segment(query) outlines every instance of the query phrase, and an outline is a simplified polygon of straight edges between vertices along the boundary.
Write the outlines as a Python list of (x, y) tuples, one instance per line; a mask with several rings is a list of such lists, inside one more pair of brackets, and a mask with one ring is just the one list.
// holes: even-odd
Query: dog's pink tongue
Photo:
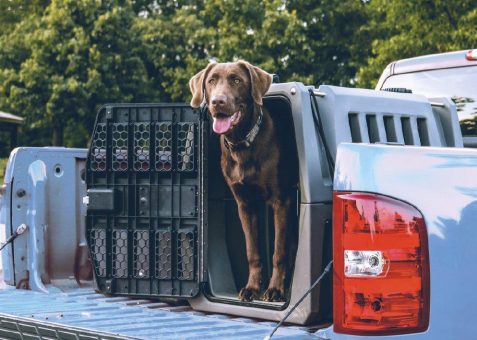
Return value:
[(229, 129), (230, 130), (232, 123), (231, 117), (227, 117), (223, 118), (213, 118), (213, 129), (215, 133), (220, 134), (226, 133)]

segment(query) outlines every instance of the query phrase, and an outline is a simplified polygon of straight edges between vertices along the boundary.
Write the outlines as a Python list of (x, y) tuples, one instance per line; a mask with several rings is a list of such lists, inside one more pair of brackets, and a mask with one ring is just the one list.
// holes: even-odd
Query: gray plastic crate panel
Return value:
[(456, 104), (452, 100), (451, 98), (430, 98), (429, 101), (435, 104), (432, 108), (437, 122), (439, 126), (440, 130), (441, 138), (443, 146), (452, 147), (464, 147), (463, 139), (460, 127)]
[(130, 104), (110, 104), (99, 110), (89, 152), (86, 177), (88, 190), (91, 194), (87, 216), (88, 241), (99, 290), (112, 294), (143, 296), (160, 296), (189, 297), (199, 293), (199, 260), (200, 248), (199, 239), (199, 157), (200, 144), (199, 127), (200, 121), (198, 112), (183, 104)]
[[(195, 339), (199, 338), (238, 339), (250, 338), (263, 339), (274, 327), (276, 323), (259, 321), (243, 318), (235, 318), (223, 315), (195, 312), (188, 306), (176, 306), (151, 300), (140, 300), (123, 297), (108, 297), (95, 293), (92, 288), (81, 288), (60, 290), (49, 285), (49, 294), (13, 289), (0, 290), (0, 337), (11, 339), (88, 339)], [(317, 338), (301, 328), (284, 326), (273, 336), (280, 339), (308, 339)]]
[(439, 132), (439, 126), (430, 103), (425, 97), (419, 95), (395, 93), (391, 92), (349, 88), (321, 85), (317, 91), (324, 93), (324, 97), (317, 98), (331, 152), (336, 153), (337, 145), (343, 142), (364, 143), (395, 143), (420, 146), (443, 146), (443, 141)]

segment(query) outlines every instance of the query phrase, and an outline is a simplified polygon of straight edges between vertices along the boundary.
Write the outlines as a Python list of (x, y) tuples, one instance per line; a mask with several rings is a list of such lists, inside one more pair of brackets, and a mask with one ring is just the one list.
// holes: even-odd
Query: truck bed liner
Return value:
[[(92, 287), (60, 289), (50, 286), (48, 294), (5, 287), (0, 290), (0, 337), (12, 339), (151, 339), (219, 338), (236, 339), (244, 338), (261, 339), (271, 331), (275, 323), (215, 314), (207, 314), (193, 311), (188, 305), (178, 306), (151, 300), (122, 297), (109, 297), (96, 293)], [(303, 328), (292, 326), (279, 329), (274, 338), (316, 338)]]

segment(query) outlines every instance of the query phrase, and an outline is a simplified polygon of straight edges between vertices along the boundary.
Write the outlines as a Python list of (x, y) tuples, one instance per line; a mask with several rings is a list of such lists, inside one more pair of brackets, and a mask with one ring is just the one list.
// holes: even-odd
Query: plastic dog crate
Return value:
[[(208, 115), (192, 109), (186, 104), (106, 104), (98, 113), (87, 160), (87, 224), (87, 236), (98, 289), (106, 294), (150, 297), (187, 298), (194, 309), (276, 320), (282, 316), (321, 272), (324, 236), (331, 212), (330, 200), (331, 190), (320, 190), (323, 186), (315, 177), (321, 177), (319, 162), (320, 155), (311, 115), (301, 112), (302, 100), (309, 101), (307, 89), (300, 83), (272, 84), (273, 89), (263, 101), (275, 119), (282, 121), (281, 127), (290, 131), (290, 159), (300, 167), (300, 189), (297, 193), (297, 224), (305, 226), (298, 237), (308, 240), (300, 244), (297, 254), (298, 258), (286, 302), (240, 302), (236, 296), (247, 280), (248, 270), (244, 238), (235, 201), (226, 185), (220, 169), (220, 153), (217, 135), (212, 132)], [(274, 236), (273, 215), (263, 202), (259, 209), (259, 238), (265, 285), (271, 274)], [(317, 320), (320, 315), (321, 303), (328, 301), (320, 298), (322, 288), (331, 299), (330, 284), (316, 290), (305, 300), (306, 310), (297, 317), (291, 317), (289, 321), (302, 324)], [(292, 88), (301, 90), (294, 96)], [(311, 190), (311, 180), (317, 191)], [(311, 153), (315, 157), (304, 157)]]
[(110, 294), (148, 296), (190, 297), (198, 294), (199, 290), (203, 230), (200, 224), (199, 212), (201, 203), (200, 186), (199, 152), (201, 143), (199, 114), (186, 105), (164, 105), (158, 104), (142, 105), (113, 104), (104, 106), (98, 113), (87, 162), (87, 236), (98, 286), (102, 292)]

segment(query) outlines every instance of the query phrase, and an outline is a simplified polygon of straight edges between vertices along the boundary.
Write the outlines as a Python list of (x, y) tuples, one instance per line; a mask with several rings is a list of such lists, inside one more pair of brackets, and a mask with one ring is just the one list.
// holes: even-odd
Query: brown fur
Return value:
[[(273, 260), (273, 271), (267, 288), (262, 297), (264, 301), (283, 301), (285, 297), (285, 282), (290, 271), (289, 263), (294, 259), (296, 243), (296, 227), (293, 222), (297, 219), (293, 216), (294, 188), (297, 178), (296, 159), (285, 154), (287, 139), (279, 137), (279, 129), (267, 110), (263, 107), (262, 98), (271, 85), (272, 79), (270, 74), (244, 61), (233, 63), (212, 63), (193, 77), (189, 83), (193, 96), (190, 104), (196, 108), (206, 99), (211, 117), (230, 116), (240, 110), (241, 116), (232, 129), (221, 136), (221, 166), (224, 177), (237, 203), (239, 215), (245, 237), (249, 272), (248, 282), (238, 295), (241, 300), (249, 301), (259, 298), (262, 279), (262, 266), (258, 247), (257, 200), (263, 200), (272, 207), (274, 215), (275, 238)], [(261, 107), (263, 111), (263, 121), (259, 132), (252, 144), (248, 147), (232, 150), (226, 146), (224, 139), (232, 143), (236, 143), (244, 139), (257, 120)]]

